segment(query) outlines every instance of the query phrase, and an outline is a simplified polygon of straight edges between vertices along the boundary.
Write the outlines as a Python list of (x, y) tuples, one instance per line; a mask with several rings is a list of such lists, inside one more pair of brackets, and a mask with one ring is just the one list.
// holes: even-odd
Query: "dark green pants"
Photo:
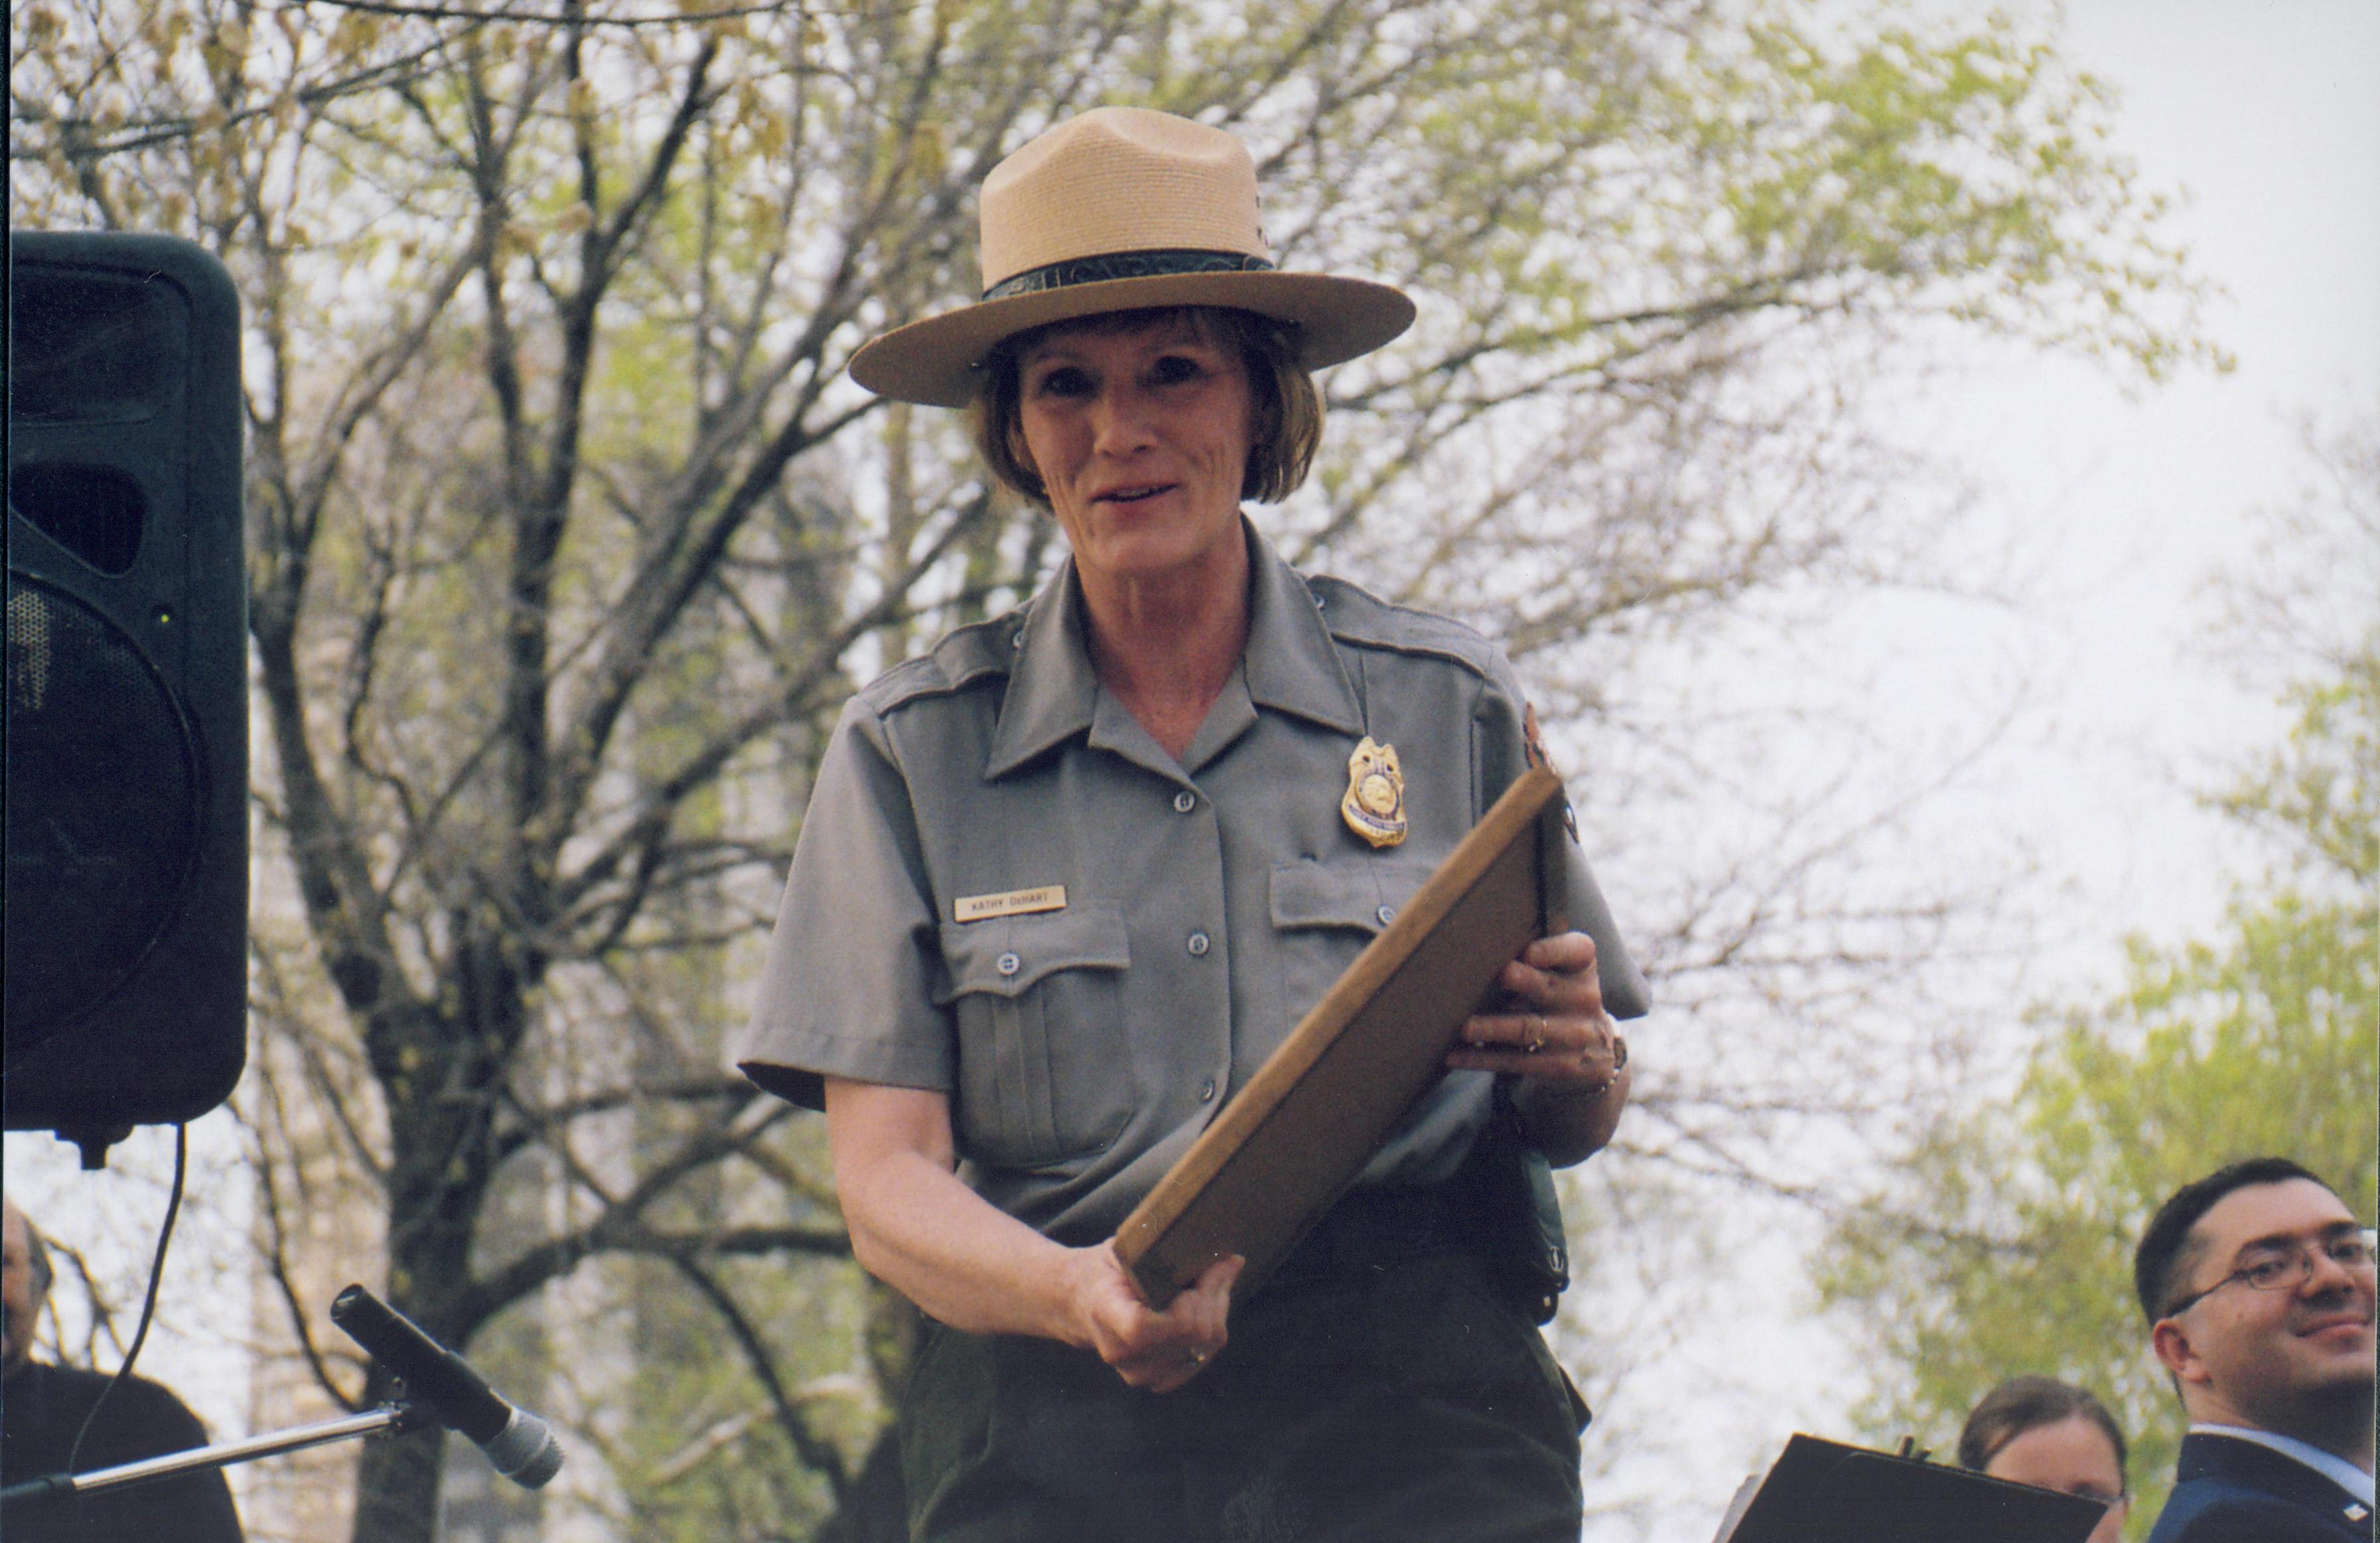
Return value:
[(1585, 1415), (1536, 1329), (1473, 1253), (1451, 1241), (1431, 1197), (1361, 1197), (1341, 1205), (1269, 1284), (1232, 1309), (1229, 1346), (1188, 1386), (1162, 1396), (1128, 1388), (1093, 1355), (1038, 1339), (974, 1336), (929, 1324), (905, 1403), (902, 1433), (913, 1537), (942, 1543), (1285, 1543), (1577, 1539), (1581, 1524), (1578, 1436)]

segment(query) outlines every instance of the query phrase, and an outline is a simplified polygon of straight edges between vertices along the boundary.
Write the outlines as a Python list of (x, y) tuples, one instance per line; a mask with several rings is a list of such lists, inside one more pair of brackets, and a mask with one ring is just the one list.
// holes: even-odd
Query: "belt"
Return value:
[(1450, 1185), (1426, 1188), (1367, 1188), (1352, 1191), (1333, 1206), (1275, 1270), (1270, 1282), (1282, 1284), (1305, 1283), (1331, 1277), (1349, 1277), (1404, 1260), (1477, 1251), (1464, 1190)]

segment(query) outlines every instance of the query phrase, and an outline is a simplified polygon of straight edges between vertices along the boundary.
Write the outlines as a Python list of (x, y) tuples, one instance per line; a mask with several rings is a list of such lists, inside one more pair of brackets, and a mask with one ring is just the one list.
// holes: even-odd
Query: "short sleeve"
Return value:
[[(1581, 844), (1574, 815), (1566, 809), (1558, 862), (1546, 876), (1547, 913), (1566, 918), (1569, 928), (1587, 933), (1596, 942), (1598, 983), (1605, 1009), (1615, 1018), (1634, 1019), (1649, 1012), (1649, 990), (1592, 872)], [(1491, 799), (1517, 778), (1527, 763), (1529, 710), (1515, 673), (1500, 649), (1475, 723), (1479, 741), (1476, 752), (1483, 796)]]
[(1596, 941), (1598, 983), (1605, 1010), (1617, 1019), (1634, 1019), (1649, 1012), (1649, 991), (1643, 976), (1621, 937), (1620, 930), (1573, 833), (1560, 844), (1561, 863), (1557, 880), (1565, 891), (1570, 925)]
[(935, 1003), (937, 972), (941, 970), (934, 902), (917, 831), (912, 794), (882, 721), (861, 697), (847, 703), (825, 754), (804, 820), (772, 937), (753, 1019), (735, 1052), (735, 1064), (754, 1084), (808, 1108), (822, 1109), (825, 1075), (943, 1092), (952, 1087), (954, 1054), (948, 1016)]

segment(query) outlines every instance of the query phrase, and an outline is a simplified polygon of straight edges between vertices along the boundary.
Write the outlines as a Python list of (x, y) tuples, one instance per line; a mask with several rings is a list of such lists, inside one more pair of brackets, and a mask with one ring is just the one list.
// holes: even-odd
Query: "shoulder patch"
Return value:
[(1014, 661), (1014, 639), (1025, 621), (1023, 611), (1014, 611), (994, 619), (958, 627), (937, 641), (926, 653), (893, 665), (857, 693), (877, 714), (886, 714), (920, 699), (958, 693), (990, 676), (1005, 680)]
[(1492, 679), (1500, 654), (1497, 645), (1471, 626), (1439, 614), (1387, 601), (1353, 583), (1329, 576), (1308, 576), (1305, 581), (1318, 601), (1326, 626), (1336, 641), (1445, 659), (1463, 665), (1484, 679)]

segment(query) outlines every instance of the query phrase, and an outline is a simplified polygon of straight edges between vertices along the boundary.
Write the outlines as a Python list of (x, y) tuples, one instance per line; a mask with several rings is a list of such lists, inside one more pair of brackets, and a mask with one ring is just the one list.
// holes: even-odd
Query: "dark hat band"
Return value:
[(1238, 252), (1188, 249), (1163, 249), (1098, 255), (1058, 262), (1014, 275), (983, 291), (982, 300), (991, 301), (1019, 295), (1111, 281), (1210, 273), (1270, 272), (1275, 266), (1267, 259)]

